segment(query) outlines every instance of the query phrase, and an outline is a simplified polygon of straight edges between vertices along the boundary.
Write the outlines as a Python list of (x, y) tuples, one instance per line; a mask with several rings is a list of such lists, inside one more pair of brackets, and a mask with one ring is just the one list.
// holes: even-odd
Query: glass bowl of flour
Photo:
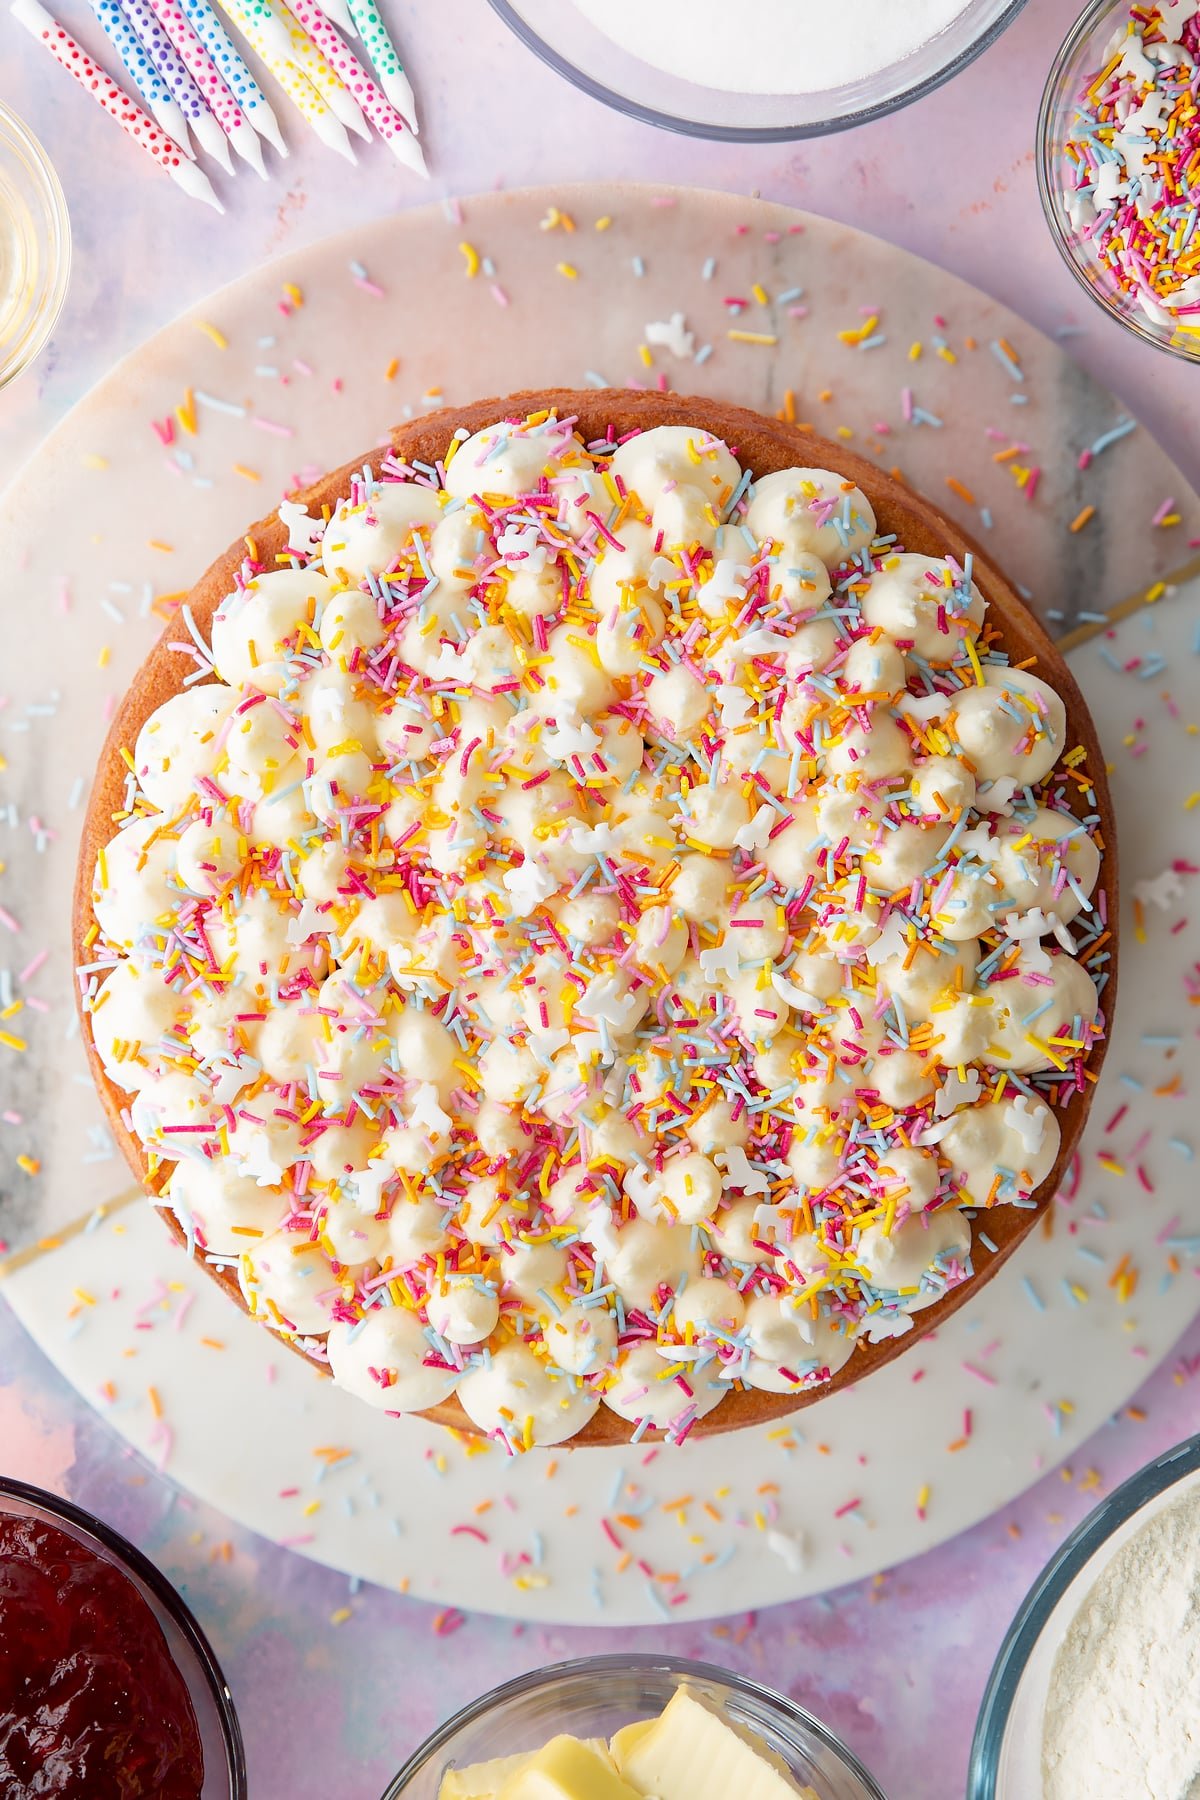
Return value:
[(1200, 1792), (1200, 1434), (1162, 1455), (1112, 1493), (1068, 1538), (1029, 1592), (1004, 1642), (989, 1681), (975, 1733), (966, 1800), (1128, 1800), (1139, 1794), (1158, 1800), (1187, 1800)]
[(951, 77), (996, 39), (1027, 0), (832, 0), (629, 0), (491, 0), (494, 10), (537, 55), (593, 98), (660, 127), (696, 136), (738, 141), (771, 141), (819, 135), (866, 122), (913, 101)]

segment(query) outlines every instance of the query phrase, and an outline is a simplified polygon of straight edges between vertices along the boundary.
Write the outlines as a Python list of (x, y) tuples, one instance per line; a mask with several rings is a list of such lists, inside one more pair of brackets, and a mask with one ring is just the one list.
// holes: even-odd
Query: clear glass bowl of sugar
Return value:
[[(1030, 1800), (1043, 1794), (1042, 1750), (1044, 1720), (1058, 1653), (1078, 1612), (1116, 1555), (1152, 1522), (1157, 1514), (1181, 1501), (1194, 1502), (1200, 1512), (1200, 1438), (1200, 1434), (1165, 1452), (1112, 1492), (1068, 1537), (1031, 1588), (1005, 1638), (990, 1677), (975, 1730), (967, 1784), (967, 1800)], [(1078, 1793), (1089, 1792), (1087, 1770), (1080, 1771)]]
[(495, 11), (540, 58), (587, 94), (619, 111), (675, 132), (727, 141), (776, 141), (820, 135), (868, 122), (918, 99), (955, 75), (999, 37), (1027, 0), (838, 0), (835, 8), (817, 4), (806, 12), (795, 0), (745, 0), (733, 8), (718, 0), (571, 0), (490, 0)]
[(50, 338), (66, 297), (71, 261), (71, 235), (66, 202), (56, 172), (39, 142), (18, 116), (0, 102), (0, 388), (28, 368)]

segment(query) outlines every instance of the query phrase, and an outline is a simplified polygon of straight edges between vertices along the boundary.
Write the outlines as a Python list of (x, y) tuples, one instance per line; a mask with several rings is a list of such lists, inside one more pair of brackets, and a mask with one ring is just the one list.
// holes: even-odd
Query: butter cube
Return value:
[(553, 1739), (510, 1776), (497, 1796), (497, 1800), (642, 1800), (642, 1796), (619, 1775), (606, 1751), (563, 1734)]
[(765, 1746), (756, 1746), (690, 1691), (681, 1686), (658, 1719), (627, 1727), (613, 1738), (611, 1749), (621, 1776), (643, 1795), (660, 1800), (768, 1800), (817, 1800), (810, 1789), (800, 1790)]
[(495, 1800), (506, 1780), (530, 1760), (530, 1752), (525, 1752), (518, 1755), (494, 1759), (462, 1769), (449, 1769), (444, 1775), (438, 1791), (438, 1800)]

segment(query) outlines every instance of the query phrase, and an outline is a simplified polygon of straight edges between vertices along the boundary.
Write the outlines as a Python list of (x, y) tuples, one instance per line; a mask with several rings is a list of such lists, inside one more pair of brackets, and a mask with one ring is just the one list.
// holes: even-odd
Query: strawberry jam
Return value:
[(190, 1695), (152, 1610), (129, 1577), (105, 1558), (58, 1527), (33, 1517), (0, 1512), (0, 1794), (7, 1800), (198, 1800), (203, 1786), (203, 1750)]

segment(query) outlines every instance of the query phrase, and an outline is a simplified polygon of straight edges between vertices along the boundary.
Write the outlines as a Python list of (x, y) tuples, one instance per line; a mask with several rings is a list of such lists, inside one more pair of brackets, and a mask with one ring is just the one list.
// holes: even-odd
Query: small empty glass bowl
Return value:
[(14, 1479), (0, 1477), (0, 1514), (31, 1518), (58, 1528), (98, 1558), (119, 1568), (149, 1607), (162, 1632), (172, 1661), (184, 1679), (196, 1718), (204, 1760), (204, 1780), (199, 1800), (248, 1800), (247, 1775), (240, 1728), (229, 1689), (213, 1651), (189, 1609), (160, 1571), (134, 1546), (93, 1515), (58, 1496)]
[(36, 138), (16, 115), (0, 103), (0, 388), (20, 374), (42, 350), (54, 329), (66, 295), (70, 270), (70, 227), (65, 199), (56, 172)]
[(1147, 343), (1188, 360), (1200, 361), (1200, 313), (1192, 315), (1193, 331), (1180, 333), (1171, 321), (1150, 316), (1133, 293), (1120, 285), (1067, 212), (1066, 196), (1073, 184), (1073, 166), (1067, 148), (1076, 133), (1080, 97), (1109, 60), (1106, 51), (1115, 31), (1131, 18), (1131, 0), (1090, 0), (1066, 38), (1054, 62), (1042, 97), (1037, 136), (1037, 173), (1042, 206), (1055, 243), (1075, 277), (1103, 310)]
[(822, 1800), (885, 1800), (880, 1787), (837, 1737), (802, 1707), (756, 1683), (703, 1663), (650, 1655), (609, 1655), (557, 1664), (515, 1679), (467, 1706), (436, 1731), (402, 1768), (387, 1789), (384, 1800), (436, 1800), (446, 1770), (524, 1752), (535, 1752), (557, 1734), (608, 1738), (625, 1725), (658, 1716), (682, 1683), (723, 1710), (730, 1721), (761, 1739), (802, 1786), (808, 1784)]
[(967, 1786), (967, 1800), (1031, 1800), (1042, 1792), (1041, 1757), (1044, 1710), (1055, 1658), (1070, 1624), (1111, 1557), (1143, 1527), (1152, 1514), (1200, 1486), (1200, 1434), (1159, 1456), (1108, 1496), (1069, 1536), (1029, 1591), (1005, 1639), (989, 1679), (974, 1735)]
[[(850, 84), (805, 94), (725, 92), (672, 75), (629, 53), (598, 29), (570, 0), (490, 0), (495, 11), (542, 60), (594, 99), (655, 126), (689, 135), (727, 141), (766, 142), (817, 136), (868, 122), (920, 98), (959, 72), (1002, 33), (1024, 6), (1027, 0), (964, 0), (961, 12), (943, 29), (905, 57)], [(829, 7), (830, 29), (837, 29), (837, 0)]]

